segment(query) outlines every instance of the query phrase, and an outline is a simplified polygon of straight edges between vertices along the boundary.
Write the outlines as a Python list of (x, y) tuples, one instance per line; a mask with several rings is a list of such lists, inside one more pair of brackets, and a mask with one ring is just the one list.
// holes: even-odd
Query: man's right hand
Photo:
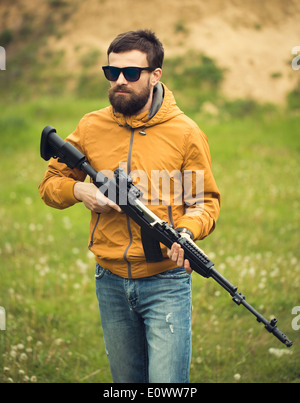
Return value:
[(74, 195), (76, 199), (83, 202), (86, 207), (90, 210), (97, 213), (108, 213), (115, 209), (118, 212), (122, 212), (121, 208), (115, 203), (102, 194), (98, 189), (93, 183), (81, 182), (76, 182), (73, 189)]

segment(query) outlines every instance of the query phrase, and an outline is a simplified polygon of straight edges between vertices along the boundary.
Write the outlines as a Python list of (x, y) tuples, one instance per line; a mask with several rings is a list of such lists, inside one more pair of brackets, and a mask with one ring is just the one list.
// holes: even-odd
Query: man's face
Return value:
[[(122, 72), (120, 74), (116, 81), (110, 81), (111, 87), (109, 90), (109, 100), (115, 111), (123, 114), (126, 116), (136, 115), (146, 110), (150, 109), (152, 101), (153, 88), (158, 81), (161, 75), (161, 69), (157, 69), (153, 72), (143, 70), (138, 81), (132, 82), (126, 80)], [(112, 66), (121, 68), (126, 67), (149, 67), (148, 64), (146, 53), (136, 50), (119, 53), (110, 53), (109, 58), (109, 65)]]

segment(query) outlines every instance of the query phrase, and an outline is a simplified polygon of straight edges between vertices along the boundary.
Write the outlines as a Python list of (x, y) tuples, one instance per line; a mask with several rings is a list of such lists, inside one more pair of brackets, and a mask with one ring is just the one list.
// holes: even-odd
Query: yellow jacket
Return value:
[[(66, 140), (70, 142), (82, 152), (96, 171), (101, 171), (107, 176), (112, 176), (113, 171), (120, 166), (132, 174), (133, 181), (144, 193), (142, 201), (158, 216), (176, 227), (185, 227), (193, 233), (195, 241), (202, 239), (213, 231), (219, 214), (220, 204), (220, 195), (211, 170), (211, 160), (207, 138), (197, 125), (178, 108), (172, 93), (163, 84), (159, 83), (156, 90), (151, 110), (136, 116), (128, 118), (114, 112), (112, 106), (84, 115), (75, 130)], [(140, 227), (124, 214), (113, 211), (105, 214), (91, 213), (89, 248), (94, 253), (96, 261), (105, 268), (122, 277), (129, 278), (139, 278), (154, 275), (175, 267), (175, 263), (168, 259), (166, 247), (162, 246), (164, 261), (155, 263), (146, 262), (141, 241)], [(85, 181), (85, 174), (77, 169), (71, 170), (64, 164), (52, 159), (49, 163), (48, 169), (39, 187), (39, 191), (44, 202), (51, 207), (62, 209), (69, 207), (78, 202), (73, 193), (73, 187), (76, 181)], [(179, 203), (177, 172), (204, 172), (204, 192), (199, 196), (203, 203), (185, 204), (184, 190)], [(170, 186), (166, 190), (165, 173), (170, 173)], [(188, 192), (196, 192), (194, 180)]]

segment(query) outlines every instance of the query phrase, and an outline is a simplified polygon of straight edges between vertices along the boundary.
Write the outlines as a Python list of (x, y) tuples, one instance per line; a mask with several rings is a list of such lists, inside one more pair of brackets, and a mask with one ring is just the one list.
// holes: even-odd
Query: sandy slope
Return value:
[[(60, 37), (50, 37), (46, 46), (52, 49), (64, 49), (66, 55), (64, 67), (73, 71), (78, 67), (77, 60), (90, 49), (100, 49), (103, 53), (103, 59), (100, 63), (105, 62), (105, 52), (109, 43), (118, 33), (132, 29), (147, 28), (154, 30), (164, 43), (167, 57), (193, 49), (203, 52), (217, 61), (218, 65), (227, 69), (223, 90), (228, 97), (250, 97), (264, 101), (283, 102), (288, 91), (294, 88), (300, 77), (300, 71), (293, 70), (291, 64), (293, 58), (292, 49), (296, 46), (300, 46), (300, 0), (146, 0), (87, 0), (83, 1), (73, 0), (64, 0), (69, 5), (51, 8), (53, 18), (59, 13), (65, 13), (64, 23), (59, 25)], [(0, 27), (15, 29), (22, 23), (22, 16), (26, 13), (33, 15), (35, 23), (49, 13), (49, 1), (31, 0), (11, 2), (7, 0), (0, 0)]]

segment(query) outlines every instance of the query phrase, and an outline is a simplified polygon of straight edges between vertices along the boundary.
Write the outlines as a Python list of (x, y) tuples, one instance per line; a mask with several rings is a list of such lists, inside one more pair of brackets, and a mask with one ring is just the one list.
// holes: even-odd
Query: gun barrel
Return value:
[(288, 347), (292, 347), (293, 343), (276, 325), (277, 321), (274, 317), (270, 322), (262, 315), (251, 305), (247, 302), (245, 296), (241, 293), (237, 293), (237, 287), (234, 286), (225, 278), (213, 268), (212, 268), (210, 273), (212, 278), (220, 284), (225, 290), (229, 292), (232, 297), (233, 302), (234, 302), (238, 305), (242, 305), (250, 312), (256, 317), (257, 321), (263, 323), (267, 331), (271, 333), (280, 341)]
[(283, 343), (288, 347), (291, 347), (293, 344), (294, 343), (290, 340), (288, 338), (276, 325), (277, 323), (277, 319), (273, 318), (270, 322), (265, 325), (265, 328), (271, 333), (279, 340)]

